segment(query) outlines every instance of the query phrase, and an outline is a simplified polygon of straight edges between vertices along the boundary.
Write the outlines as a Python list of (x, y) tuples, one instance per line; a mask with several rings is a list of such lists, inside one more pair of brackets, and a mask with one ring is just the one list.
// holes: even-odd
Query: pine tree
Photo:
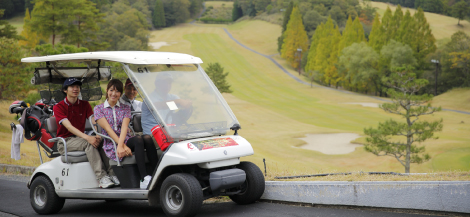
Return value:
[(374, 18), (371, 32), (369, 36), (369, 46), (371, 46), (376, 52), (380, 52), (381, 48), (385, 45), (384, 29), (381, 23), (378, 13), (376, 13), (375, 18)]
[(100, 13), (98, 9), (94, 6), (97, 4), (87, 0), (74, 0), (71, 2), (73, 10), (69, 11), (68, 21), (69, 25), (67, 27), (63, 32), (61, 36), (61, 42), (67, 44), (74, 44), (78, 47), (85, 42), (96, 38), (96, 33), (99, 29), (97, 22), (103, 22), (102, 17), (104, 17), (104, 14)]
[(164, 7), (163, 6), (162, 0), (156, 0), (155, 9), (154, 7), (153, 15), (153, 19), (152, 19), (154, 27), (159, 28), (165, 27), (166, 26), (165, 19)]
[(224, 68), (217, 62), (215, 63), (209, 63), (207, 68), (205, 70), (207, 74), (210, 78), (216, 87), (218, 88), (219, 92), (224, 93), (230, 93), (234, 92), (230, 89), (230, 86), (226, 80), (227, 75), (228, 77), (229, 72), (224, 73)]
[(31, 23), (32, 31), (36, 32), (37, 34), (48, 38), (52, 35), (52, 44), (54, 47), (55, 43), (56, 36), (60, 35), (67, 29), (69, 24), (68, 19), (69, 12), (73, 10), (72, 5), (73, 5), (72, 0), (36, 0), (34, 8), (31, 15)]
[(16, 29), (15, 27), (10, 24), (7, 20), (1, 20), (4, 14), (4, 10), (2, 9), (0, 9), (0, 37), (10, 38), (17, 39), (21, 39), (22, 37), (17, 34)]
[(405, 168), (405, 173), (410, 173), (410, 163), (421, 163), (430, 159), (429, 155), (424, 153), (426, 147), (416, 145), (416, 142), (421, 143), (429, 139), (438, 139), (434, 135), (435, 132), (441, 131), (443, 127), (442, 120), (429, 122), (430, 121), (418, 121), (421, 115), (429, 115), (442, 109), (433, 107), (428, 102), (432, 100), (433, 96), (428, 94), (418, 95), (419, 90), (426, 86), (429, 82), (425, 79), (417, 79), (412, 67), (404, 67), (402, 68), (396, 68), (394, 73), (388, 78), (384, 77), (383, 82), (390, 88), (386, 91), (392, 100), (392, 103), (385, 103), (380, 106), (386, 112), (399, 115), (406, 119), (405, 123), (396, 121), (391, 119), (379, 124), (377, 128), (365, 128), (363, 133), (368, 136), (366, 139), (365, 150), (379, 156), (391, 156), (398, 160)]
[(232, 15), (232, 21), (236, 21), (237, 20), (244, 15), (243, 14), (243, 13), (239, 4), (238, 0), (235, 0), (233, 4)]
[(281, 51), (281, 56), (286, 59), (290, 63), (292, 67), (296, 68), (300, 65), (298, 59), (301, 58), (295, 56), (298, 48), (302, 48), (302, 55), (304, 55), (308, 48), (308, 37), (303, 24), (302, 19), (300, 12), (297, 7), (294, 7), (288, 24), (285, 32), (284, 33), (284, 39)]

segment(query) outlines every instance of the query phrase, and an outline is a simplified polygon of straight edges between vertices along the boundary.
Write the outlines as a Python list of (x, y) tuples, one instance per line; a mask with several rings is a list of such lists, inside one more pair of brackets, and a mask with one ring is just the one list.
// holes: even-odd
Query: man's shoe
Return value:
[(140, 188), (143, 189), (147, 189), (147, 187), (151, 179), (151, 176), (145, 176), (143, 180), (141, 180), (140, 184)]
[(107, 176), (102, 177), (99, 182), (99, 187), (102, 188), (108, 188), (114, 186), (114, 182), (112, 181), (111, 177), (110, 177), (106, 175)]
[(111, 178), (113, 182), (115, 185), (115, 186), (119, 186), (120, 185), (120, 181), (118, 180), (117, 176), (111, 176)]

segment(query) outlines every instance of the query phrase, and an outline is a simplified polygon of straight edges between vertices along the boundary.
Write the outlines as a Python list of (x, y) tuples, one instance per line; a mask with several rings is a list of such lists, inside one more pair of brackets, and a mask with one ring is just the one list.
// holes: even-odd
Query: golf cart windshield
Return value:
[(239, 122), (218, 90), (204, 71), (198, 64), (153, 64), (149, 65), (133, 64), (124, 64), (124, 68), (128, 75), (135, 85), (153, 116), (141, 118), (155, 118), (160, 125), (163, 126), (170, 140), (179, 141), (194, 138), (223, 135), (233, 126)]

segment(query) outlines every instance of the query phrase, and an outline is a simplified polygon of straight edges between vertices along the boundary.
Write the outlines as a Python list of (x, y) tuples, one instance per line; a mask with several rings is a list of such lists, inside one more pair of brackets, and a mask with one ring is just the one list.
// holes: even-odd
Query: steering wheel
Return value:
[(177, 112), (173, 111), (170, 111), (167, 115), (165, 119), (165, 123), (169, 124), (170, 117), (171, 117), (172, 123), (172, 124), (181, 125), (187, 124), (187, 121), (191, 116), (193, 112), (193, 108), (191, 104), (191, 107), (186, 109), (181, 109)]

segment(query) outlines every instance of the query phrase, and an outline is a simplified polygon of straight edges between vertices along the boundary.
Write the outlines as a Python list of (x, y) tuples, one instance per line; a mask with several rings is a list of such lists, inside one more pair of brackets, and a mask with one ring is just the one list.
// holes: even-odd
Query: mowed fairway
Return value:
[[(392, 157), (377, 157), (358, 148), (350, 154), (338, 155), (328, 155), (313, 151), (296, 148), (305, 142), (295, 138), (302, 137), (306, 134), (348, 132), (362, 134), (364, 127), (376, 126), (378, 122), (397, 117), (387, 114), (380, 109), (347, 104), (351, 102), (361, 102), (382, 103), (370, 97), (352, 93), (346, 93), (323, 87), (310, 87), (299, 83), (289, 77), (269, 60), (242, 47), (229, 38), (222, 27), (227, 28), (240, 42), (264, 54), (271, 55), (276, 49), (275, 39), (279, 36), (279, 26), (261, 21), (245, 21), (231, 25), (195, 25), (185, 24), (152, 32), (151, 42), (167, 42), (172, 45), (162, 47), (157, 51), (164, 51), (188, 53), (202, 58), (204, 62), (203, 67), (212, 62), (219, 62), (229, 72), (228, 81), (232, 86), (233, 94), (223, 94), (242, 125), (240, 134), (249, 140), (255, 149), (255, 156), (246, 157), (261, 166), (263, 157), (267, 160), (268, 172), (279, 174), (292, 174), (339, 171), (389, 171), (404, 172), (403, 167)], [(427, 150), (434, 159), (421, 165), (412, 165), (412, 172), (425, 172), (454, 169), (469, 170), (470, 165), (466, 162), (470, 152), (465, 150), (470, 148), (470, 116), (451, 112), (442, 112), (422, 119), (429, 120), (444, 119), (444, 131), (437, 134), (441, 139), (427, 142)], [(464, 154), (457, 156), (451, 154), (456, 151)], [(365, 138), (359, 138), (356, 142), (362, 142)], [(448, 164), (456, 166), (449, 168)], [(251, 30), (258, 30), (255, 34)], [(443, 161), (448, 163), (437, 163)]]

